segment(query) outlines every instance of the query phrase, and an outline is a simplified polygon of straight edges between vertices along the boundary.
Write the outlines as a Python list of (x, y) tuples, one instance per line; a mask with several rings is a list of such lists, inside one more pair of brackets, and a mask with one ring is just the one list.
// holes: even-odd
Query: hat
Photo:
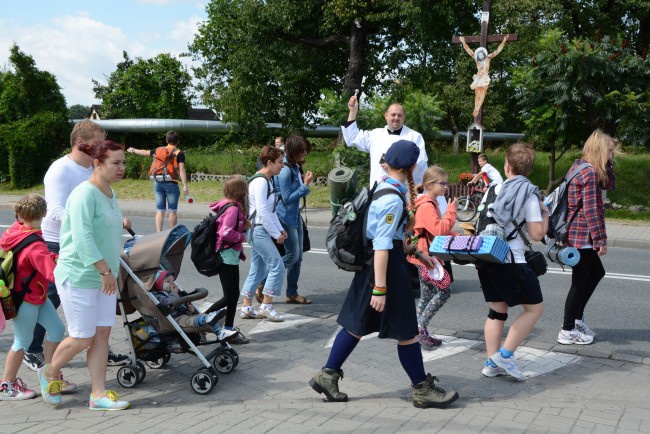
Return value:
[(154, 291), (163, 291), (163, 283), (167, 276), (170, 275), (175, 276), (175, 273), (165, 270), (161, 270), (156, 274), (155, 281), (153, 287)]
[(391, 145), (383, 157), (384, 162), (391, 167), (396, 169), (409, 168), (416, 163), (420, 154), (420, 150), (414, 142), (406, 140), (399, 140)]

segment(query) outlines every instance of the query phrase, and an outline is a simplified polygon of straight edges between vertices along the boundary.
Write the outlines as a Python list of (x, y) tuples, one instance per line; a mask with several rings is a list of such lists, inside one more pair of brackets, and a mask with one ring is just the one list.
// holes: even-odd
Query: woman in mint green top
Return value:
[(121, 410), (129, 407), (130, 402), (118, 400), (116, 392), (105, 389), (105, 381), (110, 331), (115, 319), (117, 282), (116, 278), (119, 267), (119, 257), (122, 250), (122, 229), (131, 225), (122, 216), (111, 184), (122, 179), (125, 168), (125, 155), (122, 145), (108, 140), (96, 145), (81, 144), (78, 148), (93, 158), (93, 172), (89, 180), (73, 190), (66, 203), (66, 212), (61, 226), (59, 260), (54, 272), (55, 281), (65, 316), (69, 335), (59, 346), (53, 355), (51, 363), (40, 368), (38, 372), (43, 399), (49, 404), (55, 406), (61, 403), (61, 379), (59, 373), (62, 367), (83, 350), (87, 349), (87, 361), (92, 383), (89, 405), (89, 410)]

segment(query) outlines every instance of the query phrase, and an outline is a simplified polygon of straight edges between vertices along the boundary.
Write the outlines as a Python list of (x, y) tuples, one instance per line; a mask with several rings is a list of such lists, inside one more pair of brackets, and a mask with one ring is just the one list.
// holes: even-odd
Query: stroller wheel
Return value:
[(141, 361), (137, 361), (136, 368), (137, 368), (138, 378), (138, 384), (142, 382), (145, 379), (146, 375), (146, 369), (144, 365)]
[(170, 360), (171, 358), (171, 354), (170, 352), (166, 352), (162, 357), (156, 360), (152, 361), (146, 361), (146, 364), (152, 369), (160, 369), (166, 365)]
[(239, 355), (232, 347), (228, 349), (228, 352), (233, 356), (234, 362), (234, 367), (238, 367), (237, 366), (239, 362)]
[(235, 367), (237, 363), (234, 356), (230, 351), (226, 350), (227, 351), (222, 351), (215, 355), (212, 361), (212, 366), (220, 373), (227, 374), (231, 372)]
[(125, 388), (133, 388), (138, 384), (139, 380), (138, 370), (132, 366), (128, 365), (121, 367), (118, 371), (117, 376), (117, 380), (120, 385)]
[(218, 382), (218, 376), (206, 368), (204, 368), (199, 370), (192, 376), (191, 380), (191, 384), (192, 390), (196, 393), (201, 395), (205, 395), (211, 392)]

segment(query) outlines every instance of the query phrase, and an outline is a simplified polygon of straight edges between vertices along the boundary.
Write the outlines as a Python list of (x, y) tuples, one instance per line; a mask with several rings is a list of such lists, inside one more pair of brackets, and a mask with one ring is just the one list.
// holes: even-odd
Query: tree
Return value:
[(650, 127), (647, 122), (650, 106), (650, 67), (648, 59), (643, 59), (621, 39), (616, 39), (608, 36), (598, 40), (583, 38), (570, 39), (560, 30), (552, 30), (539, 40), (531, 65), (518, 68), (514, 76), (519, 102), (520, 114), (526, 127), (527, 134), (539, 146), (550, 151), (549, 180), (548, 190), (552, 188), (562, 180), (555, 178), (555, 162), (572, 146), (582, 143), (595, 128), (600, 128), (612, 135), (616, 135), (629, 145), (649, 147), (650, 141)]
[(191, 105), (191, 77), (179, 60), (168, 54), (160, 54), (150, 59), (137, 58), (133, 60), (124, 52), (122, 62), (118, 63), (115, 71), (110, 74), (105, 85), (100, 84), (97, 80), (93, 80), (95, 96), (102, 101), (102, 113), (105, 118), (186, 118), (188, 109)]
[(66, 137), (71, 130), (67, 120), (67, 108), (60, 88), (52, 74), (38, 69), (33, 58), (22, 52), (15, 43), (10, 49), (9, 70), (0, 74), (0, 151), (6, 158), (0, 159), (0, 172), (4, 174), (9, 173), (12, 186), (18, 188), (26, 188), (42, 181), (45, 172), (50, 163), (66, 147)]
[(87, 117), (90, 112), (90, 107), (79, 104), (71, 105), (68, 109), (68, 115), (70, 119), (83, 119)]

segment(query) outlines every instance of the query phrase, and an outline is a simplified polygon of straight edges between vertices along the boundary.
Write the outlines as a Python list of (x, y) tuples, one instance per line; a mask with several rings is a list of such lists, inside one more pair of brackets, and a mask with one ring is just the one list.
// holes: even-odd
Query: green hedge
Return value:
[(68, 121), (62, 113), (42, 112), (28, 118), (0, 126), (0, 152), (7, 156), (0, 165), (0, 171), (4, 175), (8, 172), (12, 188), (27, 188), (42, 182), (45, 174), (51, 162), (61, 154), (66, 147), (70, 126)]

